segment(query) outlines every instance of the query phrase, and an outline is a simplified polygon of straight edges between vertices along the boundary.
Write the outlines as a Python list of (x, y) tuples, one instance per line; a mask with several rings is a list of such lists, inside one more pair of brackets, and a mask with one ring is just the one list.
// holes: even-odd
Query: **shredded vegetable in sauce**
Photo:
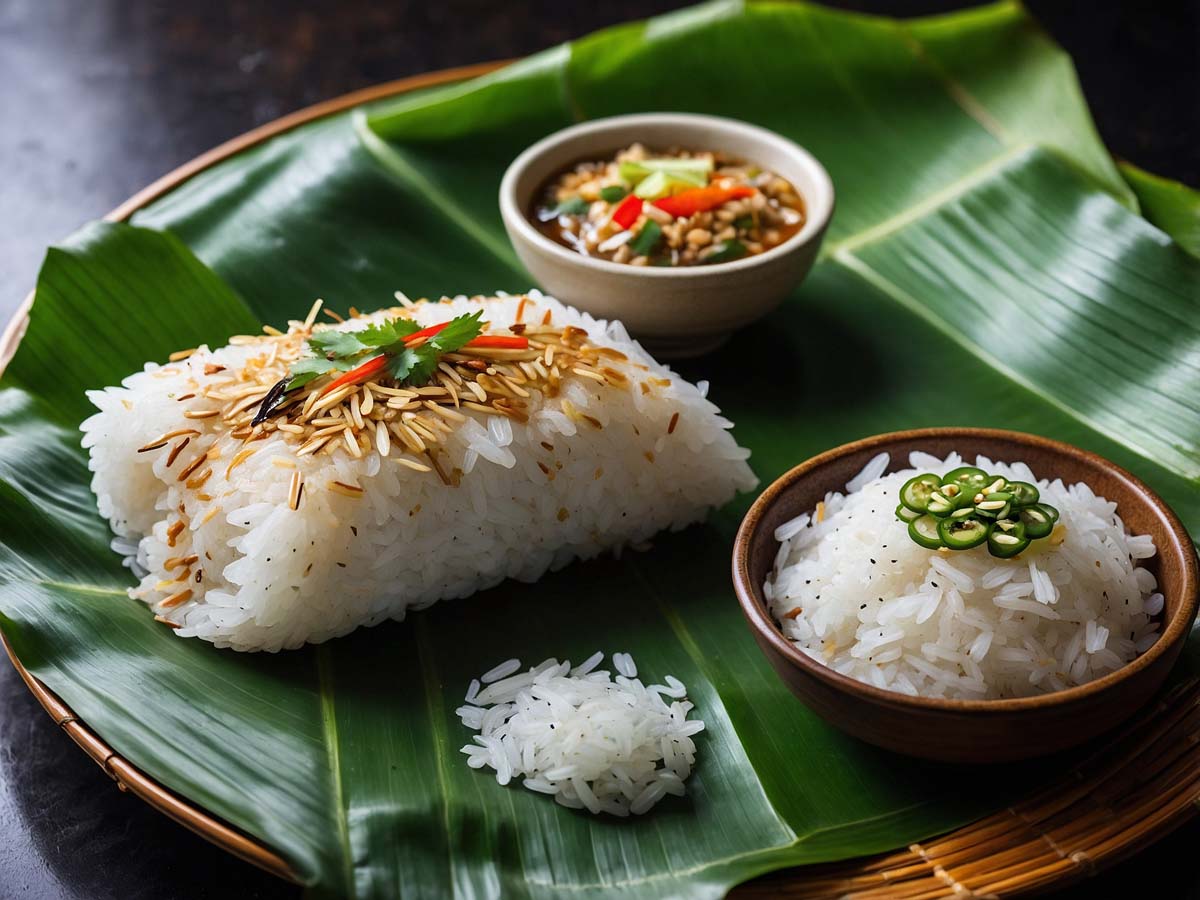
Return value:
[(805, 221), (804, 203), (795, 187), (788, 181), (749, 162), (719, 152), (674, 150), (657, 154), (636, 143), (607, 161), (585, 161), (551, 180), (539, 196), (530, 219), (545, 236), (583, 255), (631, 265), (678, 266), (718, 264), (762, 253), (785, 242), (802, 228)]

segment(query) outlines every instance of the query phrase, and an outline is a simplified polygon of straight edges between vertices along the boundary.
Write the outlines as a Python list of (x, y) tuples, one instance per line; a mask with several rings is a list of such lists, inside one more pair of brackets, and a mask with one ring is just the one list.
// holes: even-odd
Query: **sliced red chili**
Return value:
[(611, 220), (623, 229), (628, 229), (636, 222), (642, 211), (642, 199), (630, 193), (618, 205), (612, 214)]
[(389, 357), (385, 354), (373, 358), (362, 364), (344, 373), (323, 389), (320, 396), (324, 396), (342, 386), (368, 379), (380, 373), (386, 369)]
[(730, 200), (752, 196), (756, 192), (753, 188), (743, 185), (739, 185), (729, 188), (710, 186), (691, 189), (654, 201), (653, 205), (675, 217), (687, 218), (697, 213), (707, 211), (722, 205)]
[(490, 335), (483, 335), (468, 342), (464, 347), (471, 348), (518, 349), (522, 350), (528, 349), (529, 343), (528, 338), (520, 336)]

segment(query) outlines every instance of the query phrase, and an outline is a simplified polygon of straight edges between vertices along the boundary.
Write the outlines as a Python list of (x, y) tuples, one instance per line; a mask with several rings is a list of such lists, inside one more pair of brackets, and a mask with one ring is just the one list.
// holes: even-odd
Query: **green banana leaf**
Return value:
[(1149, 173), (1129, 163), (1122, 162), (1119, 169), (1137, 195), (1143, 215), (1150, 221), (1172, 236), (1176, 242), (1194, 256), (1200, 256), (1200, 193), (1178, 182)]
[[(92, 224), (46, 256), (27, 334), (0, 384), (0, 627), (26, 666), (120, 753), (154, 778), (280, 852), (315, 893), (333, 896), (714, 896), (763, 871), (900, 847), (1009, 803), (1065, 762), (962, 771), (896, 757), (847, 738), (818, 721), (778, 683), (743, 626), (726, 574), (732, 534), (750, 496), (642, 554), (572, 566), (532, 586), (511, 584), (311, 649), (270, 656), (236, 654), (173, 637), (123, 592), (130, 582), (96, 513), (77, 427), (89, 408), (83, 394), (172, 351), (303, 314), (316, 295), (335, 308), (384, 306), (398, 287), (413, 295), (526, 289), (532, 284), (505, 240), (494, 200), (507, 161), (535, 138), (580, 118), (647, 109), (698, 110), (756, 121), (804, 143), (828, 165), (840, 196), (822, 262), (785, 306), (713, 355), (681, 367), (688, 378), (707, 378), (764, 483), (817, 451), (870, 433), (926, 425), (991, 425), (1038, 432), (1098, 451), (1145, 478), (1200, 533), (1200, 282), (1195, 195), (1112, 162), (1096, 137), (1068, 60), (1013, 3), (908, 22), (837, 13), (809, 5), (715, 3), (602, 32), (485, 77), (324, 119), (270, 140), (200, 174), (137, 214), (132, 225)], [(597, 649), (630, 651), (651, 678), (672, 672), (687, 683), (707, 725), (688, 793), (631, 822), (588, 817), (466, 768), (455, 749), (470, 738), (453, 713), (470, 678), (503, 658), (583, 657)], [(1200, 663), (1200, 640), (1192, 637), (1186, 664)]]

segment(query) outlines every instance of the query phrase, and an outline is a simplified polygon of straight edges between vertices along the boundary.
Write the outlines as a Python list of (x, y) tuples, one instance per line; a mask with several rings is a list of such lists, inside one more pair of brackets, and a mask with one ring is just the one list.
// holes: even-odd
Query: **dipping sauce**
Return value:
[(718, 264), (766, 252), (799, 232), (806, 220), (802, 197), (789, 181), (757, 165), (722, 152), (673, 149), (654, 153), (635, 143), (608, 161), (584, 161), (549, 181), (539, 195), (529, 220), (547, 237), (583, 255), (631, 265), (678, 266)]

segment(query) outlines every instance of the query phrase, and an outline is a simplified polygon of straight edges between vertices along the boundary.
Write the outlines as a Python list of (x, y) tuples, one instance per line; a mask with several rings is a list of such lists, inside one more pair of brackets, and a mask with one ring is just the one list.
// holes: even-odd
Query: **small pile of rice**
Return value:
[(458, 714), (464, 725), (480, 732), (462, 750), (471, 768), (491, 767), (502, 785), (519, 776), (527, 789), (553, 796), (563, 806), (619, 816), (644, 814), (667, 794), (682, 796), (696, 758), (693, 736), (705, 728), (703, 720), (686, 718), (694, 705), (686, 699), (686, 686), (671, 675), (661, 684), (643, 685), (630, 654), (614, 653), (611, 660), (618, 675), (596, 668), (604, 658), (599, 651), (577, 667), (551, 658), (519, 675), (520, 660), (510, 659), (472, 682)]
[(840, 673), (878, 687), (914, 695), (968, 699), (1021, 697), (1082, 685), (1125, 665), (1156, 642), (1163, 601), (1153, 574), (1136, 563), (1156, 554), (1151, 536), (1128, 534), (1113, 504), (1084, 485), (1041, 480), (1022, 462), (1006, 464), (979, 457), (971, 464), (1004, 477), (1038, 484), (1042, 500), (1060, 510), (1059, 524), (1048, 538), (1035, 540), (1016, 559), (996, 559), (982, 546), (965, 551), (932, 551), (916, 545), (894, 513), (902, 484), (922, 471), (942, 474), (965, 463), (957, 453), (941, 459), (916, 451), (909, 456), (911, 468), (884, 476), (890, 457), (882, 453), (847, 485), (847, 494), (829, 493), (818, 511), (797, 517), (775, 531), (781, 546), (764, 590), (784, 634), (808, 655)]

